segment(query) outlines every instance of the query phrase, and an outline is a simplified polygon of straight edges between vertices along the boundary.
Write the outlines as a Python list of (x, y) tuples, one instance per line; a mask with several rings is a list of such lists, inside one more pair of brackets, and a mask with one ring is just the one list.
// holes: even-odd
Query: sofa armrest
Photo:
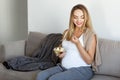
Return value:
[(5, 59), (1, 61), (3, 61), (14, 57), (21, 56), (23, 56), (25, 53), (25, 40), (19, 40), (21, 41), (16, 41), (8, 43), (3, 44), (1, 49), (3, 49), (1, 51), (3, 52), (1, 54), (5, 56), (3, 56), (4, 58), (2, 59)]
[(3, 45), (0, 44), (0, 63), (3, 62), (4, 58), (3, 49)]

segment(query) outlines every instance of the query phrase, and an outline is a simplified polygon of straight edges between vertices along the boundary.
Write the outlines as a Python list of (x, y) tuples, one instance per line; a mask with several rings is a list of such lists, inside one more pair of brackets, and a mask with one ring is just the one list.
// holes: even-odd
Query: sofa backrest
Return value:
[(110, 75), (113, 76), (120, 77), (120, 41), (117, 41), (105, 39), (98, 39), (98, 44), (100, 52), (102, 63), (98, 68), (99, 71), (95, 73), (98, 74)]
[(25, 40), (20, 40), (18, 41), (8, 42), (1, 45), (0, 48), (1, 48), (0, 53), (0, 62), (4, 62), (2, 61), (7, 60), (14, 57), (20, 56), (24, 56), (25, 42)]
[(22, 56), (26, 55), (27, 56), (31, 56), (38, 47), (39, 46), (41, 41), (41, 40), (47, 35), (39, 32), (30, 32), (28, 35), (27, 39), (26, 40), (22, 40), (10, 42), (0, 45), (0, 63), (4, 61), (5, 60), (9, 60), (7, 59), (13, 58), (18, 56)]
[(27, 56), (31, 56), (34, 52), (39, 46), (41, 41), (46, 35), (46, 34), (39, 32), (30, 32), (26, 41), (25, 55)]

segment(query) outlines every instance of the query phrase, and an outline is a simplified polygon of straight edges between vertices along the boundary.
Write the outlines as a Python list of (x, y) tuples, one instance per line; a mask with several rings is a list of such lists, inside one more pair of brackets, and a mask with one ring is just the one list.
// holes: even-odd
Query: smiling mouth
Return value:
[(77, 25), (82, 25), (82, 23), (77, 23)]

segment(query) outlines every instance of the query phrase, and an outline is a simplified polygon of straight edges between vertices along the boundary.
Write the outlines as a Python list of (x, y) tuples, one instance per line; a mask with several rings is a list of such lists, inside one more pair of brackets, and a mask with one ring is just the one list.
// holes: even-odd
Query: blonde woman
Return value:
[(54, 67), (40, 72), (38, 73), (37, 78), (36, 80), (90, 80), (94, 74), (91, 68), (91, 64), (93, 63), (94, 59), (95, 52), (96, 46), (96, 35), (93, 30), (91, 23), (90, 17), (87, 9), (84, 5), (80, 4), (78, 4), (74, 6), (71, 11), (69, 25), (69, 29), (65, 30), (63, 34), (64, 38), (62, 42), (62, 47), (66, 50), (57, 56), (60, 58), (61, 58), (61, 63)]

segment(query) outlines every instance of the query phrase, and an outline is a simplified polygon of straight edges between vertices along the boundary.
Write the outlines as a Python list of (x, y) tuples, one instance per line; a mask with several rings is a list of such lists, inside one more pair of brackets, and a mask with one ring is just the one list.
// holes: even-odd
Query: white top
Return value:
[[(62, 66), (68, 69), (74, 67), (86, 66), (90, 66), (92, 65), (88, 65), (82, 58), (78, 49), (75, 44), (70, 41), (64, 40), (63, 39), (62, 46), (65, 50), (65, 55), (62, 60), (61, 62)], [(81, 37), (79, 39), (83, 47), (84, 47), (83, 40), (83, 35), (81, 35)]]

